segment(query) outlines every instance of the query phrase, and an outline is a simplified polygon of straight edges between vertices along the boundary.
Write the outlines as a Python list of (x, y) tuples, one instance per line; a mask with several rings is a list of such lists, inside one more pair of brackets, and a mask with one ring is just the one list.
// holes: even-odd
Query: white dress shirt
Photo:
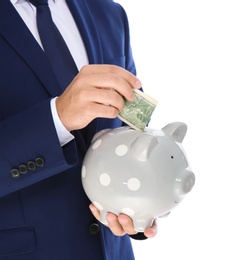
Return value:
[[(83, 41), (68, 7), (65, 0), (48, 0), (49, 5), (54, 23), (55, 23), (62, 35), (79, 70), (85, 65), (89, 63), (85, 47)], [(13, 5), (41, 47), (43, 48), (38, 32), (36, 21), (36, 8), (26, 0), (10, 0)], [(62, 146), (70, 141), (74, 138), (72, 134), (65, 128), (60, 120), (56, 109), (55, 102), (56, 98), (51, 100), (51, 109), (55, 126), (59, 139), (61, 146)]]

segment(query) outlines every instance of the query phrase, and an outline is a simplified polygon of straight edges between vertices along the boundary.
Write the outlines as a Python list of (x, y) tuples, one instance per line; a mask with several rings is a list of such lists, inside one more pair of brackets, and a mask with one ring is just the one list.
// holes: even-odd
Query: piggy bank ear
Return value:
[(144, 133), (137, 137), (131, 145), (131, 153), (137, 160), (142, 161), (147, 161), (148, 159), (148, 154), (151, 149), (158, 143), (157, 140), (156, 136), (150, 134), (146, 134)]
[(187, 130), (187, 125), (181, 122), (176, 122), (166, 125), (163, 129), (162, 127), (162, 131), (166, 134), (165, 135), (172, 137), (176, 142), (182, 143), (183, 140), (186, 134)]

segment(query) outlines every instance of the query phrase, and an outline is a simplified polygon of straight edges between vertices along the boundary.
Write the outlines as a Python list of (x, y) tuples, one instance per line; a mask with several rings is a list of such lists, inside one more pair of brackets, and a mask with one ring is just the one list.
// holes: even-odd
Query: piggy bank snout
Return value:
[(193, 172), (189, 170), (185, 170), (181, 172), (180, 176), (175, 179), (175, 191), (177, 195), (182, 196), (190, 192), (192, 189), (195, 183), (195, 176)]

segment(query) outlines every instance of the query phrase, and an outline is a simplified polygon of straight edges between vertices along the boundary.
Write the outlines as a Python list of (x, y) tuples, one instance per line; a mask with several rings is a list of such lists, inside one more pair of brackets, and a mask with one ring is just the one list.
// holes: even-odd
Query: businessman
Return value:
[(141, 88), (141, 81), (135, 76), (136, 72), (130, 45), (129, 30), (126, 13), (120, 5), (109, 0), (40, 0), (0, 0), (0, 7), (0, 260), (9, 260), (133, 260), (134, 256), (130, 239), (143, 239), (155, 236), (157, 229), (156, 222), (143, 233), (138, 233), (134, 230), (131, 219), (124, 214), (116, 215), (108, 213), (107, 218), (108, 224), (104, 225), (99, 222), (99, 212), (85, 195), (81, 183), (81, 167), (83, 158), (94, 134), (101, 129), (119, 127), (123, 123), (116, 117), (124, 106), (124, 98), (133, 101), (133, 88)]

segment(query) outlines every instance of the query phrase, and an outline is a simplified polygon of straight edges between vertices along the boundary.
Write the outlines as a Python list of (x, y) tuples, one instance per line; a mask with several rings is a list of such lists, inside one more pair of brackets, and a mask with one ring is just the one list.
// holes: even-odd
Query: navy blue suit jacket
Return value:
[[(50, 110), (50, 99), (61, 94), (62, 90), (42, 50), (12, 5), (9, 0), (0, 0), (0, 259), (15, 260), (100, 260), (104, 259), (113, 260), (129, 260), (134, 259), (129, 237), (117, 237), (112, 234), (109, 229), (98, 223), (99, 228), (94, 229), (96, 221), (88, 209), (89, 202), (82, 188), (81, 181), (81, 165), (84, 154), (94, 133), (102, 128), (117, 127), (122, 123), (118, 120), (96, 119), (89, 125), (86, 138), (76, 131), (76, 138), (68, 144), (61, 148), (57, 137)], [(122, 67), (135, 74), (135, 68), (129, 42), (129, 33), (127, 17), (122, 7), (110, 0), (66, 0), (84, 41), (90, 64), (114, 64)]]

